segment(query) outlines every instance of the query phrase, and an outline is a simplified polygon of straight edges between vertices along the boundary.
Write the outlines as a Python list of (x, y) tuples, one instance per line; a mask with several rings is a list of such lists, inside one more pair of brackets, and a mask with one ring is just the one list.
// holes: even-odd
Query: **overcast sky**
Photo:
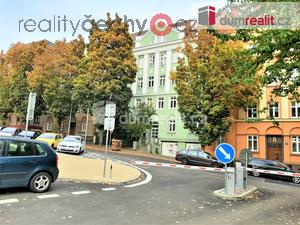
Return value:
[[(113, 14), (118, 13), (123, 19), (124, 15), (131, 19), (139, 19), (142, 26), (143, 21), (147, 19), (146, 29), (148, 29), (151, 18), (158, 13), (163, 13), (167, 14), (171, 17), (173, 22), (183, 18), (188, 19), (197, 17), (197, 9), (204, 6), (211, 5), (218, 8), (226, 4), (226, 0), (209, 1), (203, 0), (183, 0), (179, 1), (173, 0), (114, 0), (107, 1), (99, 0), (28, 0), (24, 1), (18, 0), (1, 0), (0, 5), (0, 24), (1, 28), (0, 39), (0, 49), (6, 51), (12, 43), (21, 42), (27, 43), (33, 41), (44, 39), (54, 42), (56, 40), (65, 38), (69, 40), (73, 39), (81, 34), (86, 38), (88, 33), (83, 30), (81, 26), (86, 17), (90, 15), (97, 20), (106, 18), (106, 12)], [(58, 33), (58, 18), (63, 19), (66, 15), (66, 31), (63, 30), (63, 23), (61, 20), (61, 29)], [(41, 29), (46, 30), (49, 26), (50, 20), (52, 30), (47, 32), (40, 32), (38, 25), (40, 21)], [(56, 30), (54, 33), (54, 14), (56, 17)], [(135, 22), (135, 31), (139, 30)], [(28, 19), (27, 25), (25, 30), (25, 23)], [(75, 29), (78, 22), (78, 29)], [(27, 26), (30, 25), (34, 25), (35, 22), (36, 26)]]

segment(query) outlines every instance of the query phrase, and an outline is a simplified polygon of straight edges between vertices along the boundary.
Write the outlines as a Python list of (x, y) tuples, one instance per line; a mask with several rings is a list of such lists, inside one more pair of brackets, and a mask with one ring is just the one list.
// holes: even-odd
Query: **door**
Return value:
[(199, 151), (195, 150), (189, 150), (187, 154), (188, 156), (189, 162), (191, 162), (193, 164), (201, 164), (199, 157)]
[(266, 147), (267, 153), (267, 159), (271, 160), (275, 160), (278, 161), (283, 162), (284, 157), (283, 150), (283, 136), (266, 136), (266, 141), (267, 149)]
[(212, 162), (212, 157), (206, 153), (204, 152), (199, 152), (199, 157), (202, 165), (206, 166), (210, 166)]
[(163, 142), (162, 145), (162, 155), (174, 157), (176, 156), (177, 148), (177, 143), (175, 142)]
[(7, 146), (5, 154), (3, 158), (2, 173), (2, 187), (11, 187), (24, 186), (28, 184), (30, 174), (34, 171), (38, 163), (38, 158), (34, 157), (35, 147), (32, 143), (28, 143), (24, 141), (7, 141)]

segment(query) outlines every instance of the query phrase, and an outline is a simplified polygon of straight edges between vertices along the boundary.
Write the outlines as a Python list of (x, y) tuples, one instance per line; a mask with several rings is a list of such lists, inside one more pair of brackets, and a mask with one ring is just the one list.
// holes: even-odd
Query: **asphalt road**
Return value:
[[(109, 185), (56, 182), (50, 192), (42, 195), (30, 193), (23, 189), (5, 190), (0, 191), (0, 202), (9, 199), (14, 199), (19, 201), (0, 205), (0, 224), (32, 225), (39, 224), (75, 224), (132, 225), (151, 224), (155, 225), (166, 224), (203, 225), (212, 224), (241, 224), (245, 225), (268, 224), (300, 224), (300, 186), (291, 184), (287, 182), (282, 182), (261, 178), (249, 177), (249, 183), (260, 188), (256, 195), (244, 201), (224, 201), (213, 196), (212, 192), (224, 186), (224, 178), (223, 174), (175, 168), (165, 168), (142, 166), (142, 168), (151, 173), (153, 177), (151, 182), (145, 185), (133, 188), (126, 188), (122, 186), (118, 186), (113, 189)], [(109, 154), (110, 157), (125, 161), (136, 160), (163, 162), (165, 160), (157, 160), (141, 157), (136, 157), (113, 154)]]

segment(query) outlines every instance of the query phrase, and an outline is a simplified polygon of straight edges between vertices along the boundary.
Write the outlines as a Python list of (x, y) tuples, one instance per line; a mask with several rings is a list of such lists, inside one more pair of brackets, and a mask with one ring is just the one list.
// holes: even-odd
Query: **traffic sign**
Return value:
[(114, 117), (112, 118), (105, 118), (104, 121), (104, 130), (110, 131), (108, 130), (114, 130), (115, 126), (115, 119)]
[(111, 102), (107, 104), (106, 103), (105, 110), (105, 116), (108, 117), (114, 117), (116, 114), (116, 104)]
[(240, 160), (243, 164), (244, 165), (248, 164), (253, 158), (253, 153), (250, 149), (246, 148), (244, 149), (240, 152), (239, 157)]
[(215, 150), (215, 154), (217, 159), (224, 164), (227, 164), (233, 161), (235, 157), (235, 150), (231, 145), (226, 143), (222, 143), (217, 146)]

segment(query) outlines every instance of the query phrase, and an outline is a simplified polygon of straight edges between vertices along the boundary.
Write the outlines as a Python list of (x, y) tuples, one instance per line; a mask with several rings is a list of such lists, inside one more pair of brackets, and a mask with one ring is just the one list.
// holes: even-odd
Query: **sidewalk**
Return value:
[[(140, 171), (130, 166), (118, 163), (107, 159), (106, 174), (106, 178), (103, 178), (103, 172), (104, 160), (98, 159), (94, 159), (84, 158), (79, 156), (75, 156), (66, 154), (62, 154), (58, 153), (58, 166), (60, 171), (59, 175), (59, 179), (77, 181), (97, 183), (102, 183), (117, 184), (132, 181), (138, 179), (141, 175)], [(112, 175), (110, 179), (110, 169), (112, 165)]]
[[(177, 162), (174, 157), (162, 156), (163, 155), (152, 154), (146, 151), (142, 150), (131, 150), (133, 149), (122, 148), (121, 151), (112, 151), (110, 147), (108, 149), (109, 154), (110, 153), (114, 153), (118, 154), (135, 156), (148, 157), (150, 158), (164, 160), (172, 162)], [(95, 145), (88, 145), (85, 147), (89, 150), (92, 150), (101, 152), (105, 152), (105, 146)]]

